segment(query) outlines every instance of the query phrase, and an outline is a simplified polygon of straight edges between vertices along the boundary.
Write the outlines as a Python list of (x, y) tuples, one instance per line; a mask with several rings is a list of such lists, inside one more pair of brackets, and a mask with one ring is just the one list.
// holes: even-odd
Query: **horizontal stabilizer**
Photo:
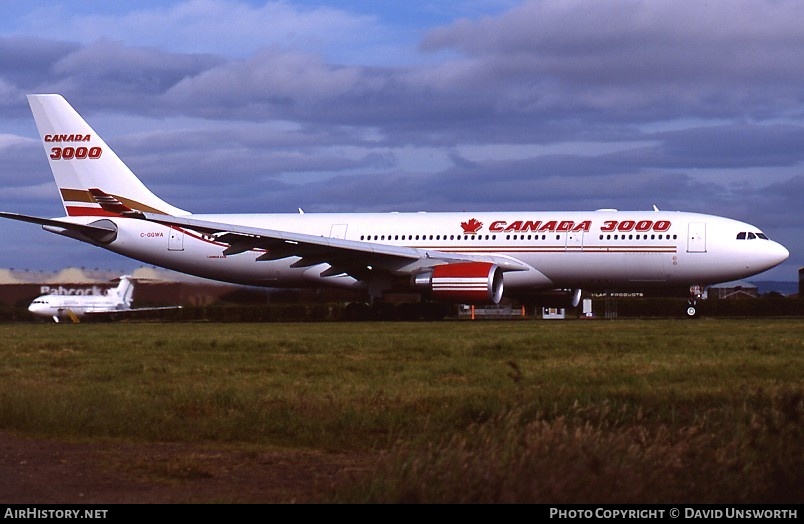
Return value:
[(117, 227), (111, 222), (107, 220), (100, 220), (90, 224), (81, 224), (55, 219), (50, 219), (20, 214), (4, 212), (0, 212), (0, 217), (42, 225), (47, 230), (62, 234), (69, 236), (69, 232), (76, 233), (96, 242), (104, 243), (108, 243), (114, 240), (117, 234)]

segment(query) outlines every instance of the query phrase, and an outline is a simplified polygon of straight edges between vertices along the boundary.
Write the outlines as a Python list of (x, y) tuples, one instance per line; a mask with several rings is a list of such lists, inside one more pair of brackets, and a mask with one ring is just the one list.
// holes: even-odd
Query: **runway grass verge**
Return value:
[(375, 473), (334, 488), (327, 501), (356, 502), (802, 502), (802, 421), (804, 417), (804, 323), (800, 319), (700, 320), (534, 321), (460, 321), (429, 323), (148, 324), (12, 324), (0, 326), (2, 365), (0, 376), (0, 427), (20, 433), (53, 438), (212, 443), (381, 454)]

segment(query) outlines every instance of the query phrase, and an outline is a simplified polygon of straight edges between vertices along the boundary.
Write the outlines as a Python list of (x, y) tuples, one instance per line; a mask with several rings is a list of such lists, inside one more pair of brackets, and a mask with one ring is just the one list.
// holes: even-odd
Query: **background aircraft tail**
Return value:
[(188, 215), (189, 213), (167, 203), (152, 193), (120, 159), (62, 96), (55, 94), (32, 94), (27, 97), (67, 215), (72, 216), (107, 216), (116, 214), (108, 206), (102, 207), (91, 191), (112, 197), (131, 210), (170, 215)]
[(129, 275), (120, 276), (120, 281), (116, 289), (110, 290), (110, 293), (117, 297), (126, 307), (130, 308), (133, 300), (133, 283)]

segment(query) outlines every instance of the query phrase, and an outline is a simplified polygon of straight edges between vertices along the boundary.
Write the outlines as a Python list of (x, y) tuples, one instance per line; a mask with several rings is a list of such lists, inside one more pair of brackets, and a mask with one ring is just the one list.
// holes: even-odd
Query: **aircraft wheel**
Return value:
[(689, 305), (686, 310), (686, 314), (688, 318), (695, 318), (697, 314), (697, 310), (695, 306), (691, 305)]
[(348, 304), (344, 310), (343, 319), (347, 321), (365, 321), (369, 319), (371, 315), (371, 311), (368, 305), (364, 303), (357, 302)]

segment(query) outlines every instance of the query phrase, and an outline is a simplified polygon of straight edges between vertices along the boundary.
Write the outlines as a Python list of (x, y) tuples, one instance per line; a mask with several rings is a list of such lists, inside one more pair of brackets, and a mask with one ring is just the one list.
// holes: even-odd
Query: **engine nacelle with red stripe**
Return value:
[(497, 304), (503, 296), (503, 272), (496, 264), (484, 262), (465, 262), (435, 266), (413, 276), (412, 283), (414, 287), (429, 291), (434, 299), (447, 302), (473, 304)]

